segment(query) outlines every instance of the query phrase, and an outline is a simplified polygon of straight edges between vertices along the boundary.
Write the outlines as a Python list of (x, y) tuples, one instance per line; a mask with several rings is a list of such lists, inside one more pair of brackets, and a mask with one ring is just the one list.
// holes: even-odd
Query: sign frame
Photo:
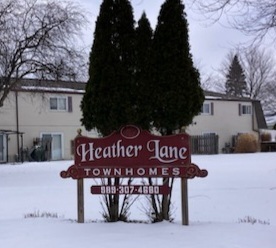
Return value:
[[(182, 217), (182, 225), (189, 225), (188, 212), (188, 188), (187, 179), (192, 179), (196, 177), (207, 177), (208, 171), (204, 169), (200, 169), (197, 165), (191, 162), (190, 139), (188, 133), (183, 133), (166, 136), (162, 136), (154, 135), (133, 125), (126, 125), (119, 130), (114, 132), (108, 136), (101, 138), (91, 138), (82, 136), (80, 131), (74, 141), (74, 163), (66, 170), (60, 172), (61, 178), (71, 178), (77, 180), (78, 203), (78, 223), (84, 223), (84, 185), (83, 180), (87, 178), (142, 177), (171, 178), (169, 177), (181, 178)], [(90, 191), (99, 192), (99, 187), (112, 187), (109, 185), (103, 185), (101, 186), (92, 186)], [(118, 194), (116, 186), (114, 186), (113, 191)], [(135, 191), (140, 185), (133, 185)], [(169, 190), (164, 188), (164, 192)], [(163, 187), (169, 187), (164, 184)]]

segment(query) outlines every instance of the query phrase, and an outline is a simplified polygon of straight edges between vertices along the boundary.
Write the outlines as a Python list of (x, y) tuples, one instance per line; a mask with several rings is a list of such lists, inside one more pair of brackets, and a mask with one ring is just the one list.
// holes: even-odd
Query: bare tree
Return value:
[(275, 61), (273, 57), (269, 51), (256, 45), (253, 45), (248, 47), (238, 47), (230, 51), (223, 62), (221, 64), (220, 68), (216, 69), (217, 74), (213, 74), (205, 79), (208, 81), (204, 84), (206, 90), (213, 90), (217, 92), (225, 92), (225, 87), (223, 87), (223, 84), (227, 75), (228, 69), (235, 54), (239, 54), (240, 62), (244, 70), (245, 78), (247, 86), (247, 90), (246, 94), (249, 98), (254, 99), (260, 100), (265, 111), (271, 113), (275, 113), (276, 105), (276, 74)]
[[(275, 63), (271, 54), (264, 49), (262, 49), (257, 46), (251, 46), (245, 50), (241, 53), (243, 64), (243, 68), (245, 68), (246, 81), (247, 81), (248, 96), (252, 99), (257, 99), (262, 100), (263, 97), (268, 94), (267, 90), (271, 84), (272, 86), (275, 73)], [(276, 99), (276, 94), (275, 97)]]
[(214, 68), (212, 73), (205, 74), (201, 73), (202, 78), (201, 80), (201, 84), (204, 90), (212, 91), (221, 93), (225, 93), (226, 91), (225, 82), (227, 75), (229, 71), (229, 67), (230, 67), (234, 57), (237, 52), (235, 50), (231, 50), (226, 56), (224, 60), (221, 63), (219, 68)]
[(221, 17), (226, 15), (228, 21), (231, 26), (239, 30), (248, 35), (253, 35), (257, 40), (261, 40), (270, 33), (273, 33), (274, 41), (276, 38), (275, 34), (276, 24), (276, 0), (261, 0), (263, 1), (255, 0), (191, 0), (192, 6), (194, 10), (198, 10), (206, 16), (210, 20), (215, 21), (213, 22), (219, 21)]
[(264, 109), (265, 113), (273, 115), (276, 115), (276, 75), (274, 75), (274, 80), (270, 83), (268, 83), (265, 87), (265, 91), (263, 92), (261, 97), (262, 101), (262, 105)]
[(86, 70), (86, 66), (87, 62), (84, 58), (84, 53), (82, 49), (78, 48), (81, 31), (85, 26), (87, 22), (84, 12), (80, 7), (72, 3), (50, 0), (46, 1), (30, 0), (2, 0), (0, 3), (0, 108), (10, 91), (20, 84), (20, 79), (28, 77), (36, 78), (62, 80), (80, 80), (80, 75), (84, 75), (83, 71)]
[(202, 89), (206, 91), (210, 91), (222, 93), (225, 93), (225, 85), (224, 81), (225, 79), (222, 73), (217, 73), (211, 72), (209, 73), (201, 72), (201, 85)]

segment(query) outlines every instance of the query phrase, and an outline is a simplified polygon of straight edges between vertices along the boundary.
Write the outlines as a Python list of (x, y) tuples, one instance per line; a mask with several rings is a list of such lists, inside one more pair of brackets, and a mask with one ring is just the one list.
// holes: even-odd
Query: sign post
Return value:
[[(197, 177), (206, 177), (208, 173), (207, 170), (201, 169), (196, 165), (191, 163), (191, 159), (189, 143), (189, 135), (185, 133), (167, 136), (159, 136), (153, 135), (146, 130), (142, 130), (135, 126), (130, 125), (122, 127), (119, 131), (114, 132), (110, 135), (102, 138), (91, 138), (78, 135), (75, 139), (74, 146), (75, 144), (74, 164), (60, 174), (62, 178), (71, 178), (77, 180), (78, 202), (78, 223), (84, 223), (84, 205), (83, 178), (128, 178), (132, 177), (141, 178), (146, 177), (166, 179), (172, 177), (177, 178), (181, 178), (182, 204), (182, 225), (189, 225), (188, 212), (188, 198), (187, 179), (191, 179)], [(92, 186), (91, 193), (96, 194), (161, 194), (168, 195), (171, 189), (166, 185), (119, 185), (115, 186), (111, 185), (103, 185), (101, 186)]]
[(189, 225), (189, 215), (188, 208), (188, 183), (186, 178), (181, 178), (181, 192), (182, 210), (182, 225)]
[(77, 182), (77, 192), (78, 208), (78, 223), (84, 223), (84, 183), (83, 179), (78, 179)]

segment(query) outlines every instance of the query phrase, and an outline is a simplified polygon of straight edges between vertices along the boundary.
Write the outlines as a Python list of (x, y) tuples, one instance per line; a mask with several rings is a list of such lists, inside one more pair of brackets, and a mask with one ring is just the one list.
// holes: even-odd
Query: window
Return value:
[(252, 113), (251, 108), (251, 106), (249, 105), (242, 105), (242, 114), (251, 114)]
[(202, 135), (207, 136), (213, 136), (218, 135), (214, 132), (203, 132)]
[(201, 114), (209, 115), (213, 115), (213, 103), (211, 102), (209, 103), (204, 103), (201, 109)]
[(239, 104), (239, 115), (251, 115), (252, 113), (252, 107), (251, 105), (247, 105)]
[(55, 110), (66, 111), (67, 109), (67, 99), (64, 97), (51, 97), (50, 100), (50, 108), (51, 110)]

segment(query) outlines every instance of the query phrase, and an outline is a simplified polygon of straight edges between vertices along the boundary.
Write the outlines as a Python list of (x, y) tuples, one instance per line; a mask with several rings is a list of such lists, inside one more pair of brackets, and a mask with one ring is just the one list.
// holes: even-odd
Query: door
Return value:
[(0, 162), (5, 162), (4, 145), (4, 135), (2, 134), (0, 134)]
[(62, 145), (62, 134), (54, 133), (42, 134), (42, 141), (45, 152), (46, 155), (47, 153), (47, 160), (60, 160), (63, 158)]
[(52, 160), (58, 160), (62, 159), (62, 138), (61, 134), (53, 134), (52, 137)]

